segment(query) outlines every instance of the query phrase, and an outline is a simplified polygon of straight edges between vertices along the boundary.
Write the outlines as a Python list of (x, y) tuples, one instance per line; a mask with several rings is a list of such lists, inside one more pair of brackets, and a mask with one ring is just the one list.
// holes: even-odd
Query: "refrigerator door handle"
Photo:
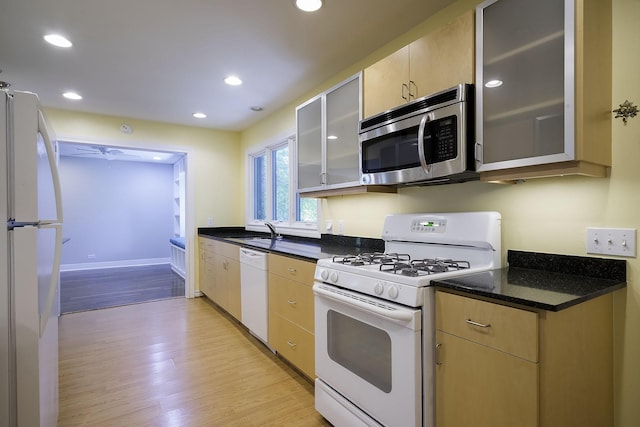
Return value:
[(63, 222), (62, 200), (61, 193), (61, 187), (59, 174), (56, 159), (56, 155), (53, 150), (53, 142), (45, 121), (42, 111), (38, 111), (38, 129), (43, 139), (52, 175), (56, 207), (56, 213), (57, 219), (53, 222)]
[(38, 227), (41, 228), (52, 228), (56, 229), (55, 248), (52, 269), (46, 302), (46, 304), (40, 316), (40, 336), (42, 337), (52, 310), (53, 304), (55, 304), (56, 292), (58, 288), (59, 284), (60, 269), (62, 245), (62, 224), (45, 224)]
[(7, 227), (8, 231), (12, 231), (16, 228), (29, 227), (35, 227), (40, 225), (40, 223), (38, 222), (24, 222), (16, 221), (13, 219), (9, 219), (7, 222)]

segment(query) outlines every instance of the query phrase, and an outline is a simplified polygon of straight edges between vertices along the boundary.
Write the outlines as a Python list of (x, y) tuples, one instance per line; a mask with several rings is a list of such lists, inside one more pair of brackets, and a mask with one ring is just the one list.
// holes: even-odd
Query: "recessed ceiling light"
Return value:
[(57, 34), (48, 34), (43, 37), (45, 41), (46, 41), (54, 46), (67, 48), (72, 46), (72, 44), (69, 40), (62, 36)]
[(236, 76), (229, 76), (224, 80), (226, 84), (234, 86), (240, 85), (242, 84), (242, 80)]
[(162, 160), (162, 157), (158, 156), (154, 156), (152, 159), (157, 161)]
[(77, 93), (73, 92), (67, 92), (63, 93), (63, 97), (64, 97), (71, 100), (81, 100), (82, 98), (82, 96)]
[(490, 88), (495, 88), (501, 86), (503, 83), (503, 81), (495, 79), (496, 80), (491, 80), (485, 83), (485, 87)]
[(193, 114), (193, 117), (200, 119), (203, 119), (207, 117), (207, 115), (203, 113), (199, 112), (197, 112)]
[(319, 10), (322, 6), (324, 1), (320, 0), (296, 0), (296, 6), (301, 10), (307, 12), (313, 12)]
[(330, 135), (326, 137), (328, 138), (326, 139), (331, 140), (335, 140), (339, 138), (335, 135)]

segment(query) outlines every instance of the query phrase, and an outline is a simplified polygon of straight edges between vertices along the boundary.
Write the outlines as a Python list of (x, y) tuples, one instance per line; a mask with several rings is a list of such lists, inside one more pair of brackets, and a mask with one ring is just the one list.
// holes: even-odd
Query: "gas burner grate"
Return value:
[(373, 253), (362, 253), (358, 255), (353, 255), (335, 256), (332, 258), (332, 262), (348, 265), (357, 266), (380, 264), (385, 264), (397, 262), (410, 262), (410, 257), (408, 254), (390, 253), (381, 253), (375, 252)]
[(449, 259), (423, 259), (404, 262), (388, 262), (380, 264), (380, 271), (384, 271), (396, 274), (400, 274), (406, 276), (415, 277), (421, 274), (434, 274), (465, 269), (469, 269), (471, 264), (467, 261), (457, 261)]

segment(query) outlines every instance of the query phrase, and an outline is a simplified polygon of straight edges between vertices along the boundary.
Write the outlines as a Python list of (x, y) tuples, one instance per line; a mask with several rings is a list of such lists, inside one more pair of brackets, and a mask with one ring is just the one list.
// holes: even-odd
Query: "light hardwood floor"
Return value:
[(269, 351), (242, 327), (204, 298), (175, 299), (65, 315), (60, 318), (60, 426), (330, 426), (314, 409), (312, 384)]

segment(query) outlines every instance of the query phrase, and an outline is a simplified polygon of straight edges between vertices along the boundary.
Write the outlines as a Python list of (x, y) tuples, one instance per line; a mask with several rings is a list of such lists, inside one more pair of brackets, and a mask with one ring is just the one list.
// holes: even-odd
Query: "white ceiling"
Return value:
[[(325, 0), (325, 5), (319, 12), (307, 13), (297, 10), (291, 0), (1, 0), (0, 13), (0, 80), (11, 83), (13, 89), (37, 92), (44, 106), (180, 124), (231, 130), (242, 130), (299, 97), (427, 18), (454, 0)], [(69, 49), (52, 47), (43, 41), (42, 36), (52, 32), (61, 33), (75, 44)], [(239, 87), (226, 86), (222, 80), (229, 74), (237, 74), (245, 83)], [(69, 101), (60, 95), (67, 90), (75, 90), (85, 98), (80, 101)], [(197, 110), (209, 116), (202, 120), (191, 117)], [(262, 112), (251, 111), (250, 106), (264, 107)]]

